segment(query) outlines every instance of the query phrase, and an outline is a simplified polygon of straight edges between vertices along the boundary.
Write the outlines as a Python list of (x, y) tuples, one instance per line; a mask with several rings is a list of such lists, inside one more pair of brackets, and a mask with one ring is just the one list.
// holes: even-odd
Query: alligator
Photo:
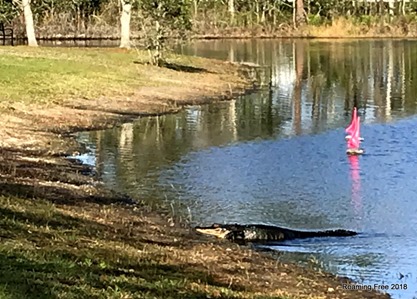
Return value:
[(202, 234), (214, 236), (222, 239), (226, 239), (238, 243), (244, 243), (248, 242), (255, 243), (261, 243), (280, 242), (288, 240), (304, 238), (343, 236), (353, 236), (359, 234), (353, 231), (340, 229), (335, 230), (313, 231), (307, 231), (295, 230), (274, 226), (258, 224), (249, 224), (245, 225), (235, 224), (220, 224), (216, 223), (210, 226), (199, 226), (195, 227), (196, 231)]

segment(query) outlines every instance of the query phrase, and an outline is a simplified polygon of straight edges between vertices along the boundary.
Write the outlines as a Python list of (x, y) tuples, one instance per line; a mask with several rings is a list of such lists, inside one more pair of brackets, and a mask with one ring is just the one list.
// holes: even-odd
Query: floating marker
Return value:
[(364, 153), (364, 150), (360, 148), (360, 140), (361, 142), (360, 133), (360, 117), (356, 117), (355, 121), (353, 123), (351, 134), (351, 135), (347, 142), (347, 147), (348, 147), (347, 151), (346, 151), (348, 155), (360, 155)]
[(345, 130), (346, 133), (351, 136), (353, 131), (354, 131), (356, 123), (357, 113), (357, 109), (355, 106), (353, 109), (351, 121), (349, 125)]
[[(354, 107), (352, 113), (352, 117), (351, 121), (349, 125), (345, 130), (345, 132), (349, 135), (345, 136), (346, 141), (347, 140), (349, 140), (352, 136), (352, 134), (355, 129), (355, 128), (357, 121), (357, 109), (358, 108)], [(361, 141), (365, 140), (363, 138), (359, 137), (359, 140)]]

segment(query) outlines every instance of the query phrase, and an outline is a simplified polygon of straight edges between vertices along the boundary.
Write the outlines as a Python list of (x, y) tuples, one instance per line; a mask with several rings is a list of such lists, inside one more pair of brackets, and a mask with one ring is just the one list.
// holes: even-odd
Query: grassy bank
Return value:
[[(181, 81), (177, 76), (179, 72), (166, 68), (159, 68), (146, 65), (148, 54), (144, 51), (130, 51), (114, 49), (44, 48), (36, 49), (25, 47), (0, 48), (0, 91), (0, 104), (3, 108), (16, 103), (49, 105), (70, 103), (70, 100), (83, 99), (88, 106), (88, 100), (96, 99), (102, 97), (122, 97), (135, 96), (140, 97), (140, 89), (145, 88), (170, 88), (174, 91), (182, 87), (189, 88), (190, 93), (197, 90), (216, 91), (215, 85), (224, 79), (223, 86), (229, 81), (233, 83), (244, 83), (226, 73), (232, 69), (224, 70), (220, 62), (212, 62), (203, 59), (172, 55), (168, 58), (173, 68), (183, 66), (186, 71), (181, 72)], [(187, 68), (190, 64), (194, 65), (187, 72)], [(172, 93), (171, 97), (178, 98), (176, 94)], [(198, 84), (188, 85), (196, 80)], [(212, 79), (207, 81), (200, 79)]]
[(187, 229), (169, 226), (162, 216), (146, 212), (140, 208), (82, 202), (75, 205), (68, 203), (54, 204), (49, 201), (24, 199), (12, 196), (0, 196), (0, 204), (2, 215), (0, 222), (0, 298), (195, 298), (274, 298), (278, 299), (305, 298), (387, 298), (377, 293), (354, 291), (343, 292), (340, 285), (347, 280), (338, 280), (329, 275), (283, 263), (273, 258), (234, 245), (201, 240)]
[(279, 298), (389, 298), (373, 291), (345, 291), (342, 287), (343, 280), (327, 274), (280, 262), (277, 258), (231, 244), (204, 238), (168, 215), (108, 190), (97, 180), (92, 170), (74, 161), (61, 158), (59, 154), (67, 153), (73, 140), (66, 133), (111, 126), (142, 114), (175, 112), (184, 104), (206, 102), (230, 97), (252, 85), (237, 66), (217, 61), (177, 56), (170, 56), (173, 69), (152, 67), (143, 63), (147, 53), (114, 49), (10, 48), (0, 48), (0, 195), (0, 298)]
[[(0, 134), (0, 146), (6, 147), (15, 146), (45, 151), (63, 151), (57, 147), (63, 144), (54, 133), (66, 133), (82, 129), (95, 129), (114, 125), (122, 120), (148, 114), (165, 113), (178, 111), (181, 105), (226, 99), (252, 86), (237, 66), (211, 60), (174, 55), (168, 56), (169, 68), (160, 68), (147, 65), (148, 55), (145, 51), (110, 49), (44, 48), (33, 49), (26, 47), (1, 47), (0, 52), (0, 109), (4, 116), (0, 121), (0, 125), (5, 129)], [(33, 131), (44, 133), (34, 137)]]
[[(0, 229), (1, 244), (0, 249), (0, 298), (7, 298), (208, 298), (206, 297), (241, 298), (252, 297), (257, 292), (234, 281), (227, 281), (226, 277), (218, 278), (226, 273), (211, 273), (208, 269), (213, 265), (201, 263), (202, 249), (189, 250), (180, 233), (164, 228), (149, 217), (145, 217), (126, 208), (89, 204), (78, 206), (57, 206), (45, 200), (25, 200), (20, 198), (0, 196), (0, 203), (2, 214)], [(281, 295), (277, 298), (287, 298)]]

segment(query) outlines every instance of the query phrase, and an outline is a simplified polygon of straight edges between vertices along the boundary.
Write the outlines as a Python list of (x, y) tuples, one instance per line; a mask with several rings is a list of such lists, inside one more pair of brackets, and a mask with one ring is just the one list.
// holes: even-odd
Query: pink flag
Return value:
[(354, 128), (352, 132), (351, 133), (351, 138), (347, 141), (348, 149), (359, 149), (360, 147), (360, 117), (357, 117), (355, 121), (354, 122)]
[(352, 135), (352, 131), (354, 131), (354, 126), (356, 125), (357, 113), (357, 109), (355, 106), (353, 109), (351, 122), (350, 122), (349, 126), (345, 129), (345, 131), (348, 135)]

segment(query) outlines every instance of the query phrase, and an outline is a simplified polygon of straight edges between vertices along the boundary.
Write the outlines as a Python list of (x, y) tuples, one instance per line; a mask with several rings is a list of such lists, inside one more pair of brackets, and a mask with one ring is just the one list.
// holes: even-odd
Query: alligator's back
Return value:
[(257, 224), (249, 224), (243, 226), (244, 230), (245, 240), (250, 241), (257, 241), (255, 240), (264, 241), (279, 241), (290, 240), (300, 238), (327, 237), (332, 237), (353, 236), (358, 234), (353, 231), (340, 229), (335, 230), (313, 231), (307, 231), (297, 230), (281, 227)]

